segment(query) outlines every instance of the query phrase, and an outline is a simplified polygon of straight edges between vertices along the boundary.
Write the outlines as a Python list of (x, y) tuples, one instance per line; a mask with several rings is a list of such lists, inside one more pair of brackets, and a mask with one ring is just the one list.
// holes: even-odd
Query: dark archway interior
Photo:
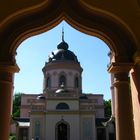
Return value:
[(58, 125), (58, 130), (56, 131), (58, 131), (57, 135), (58, 139), (56, 140), (68, 140), (68, 129), (66, 124), (62, 123)]

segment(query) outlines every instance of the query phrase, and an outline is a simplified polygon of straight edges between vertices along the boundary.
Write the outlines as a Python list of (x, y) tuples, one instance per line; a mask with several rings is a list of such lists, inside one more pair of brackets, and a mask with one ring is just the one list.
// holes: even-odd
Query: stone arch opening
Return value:
[[(30, 9), (25, 12), (18, 14), (13, 18), (9, 19), (5, 25), (3, 26), (3, 30), (1, 31), (1, 35), (0, 43), (2, 47), (0, 49), (0, 58), (2, 65), (0, 76), (0, 81), (7, 81), (1, 83), (1, 88), (0, 92), (6, 93), (0, 101), (5, 107), (6, 111), (0, 110), (3, 114), (1, 117), (1, 124), (0, 131), (1, 129), (3, 134), (2, 139), (8, 139), (9, 124), (10, 118), (11, 103), (11, 99), (13, 88), (13, 76), (14, 72), (18, 71), (16, 64), (15, 58), (16, 50), (21, 41), (33, 35), (41, 33), (46, 31), (54, 27), (64, 19), (71, 25), (75, 28), (81, 31), (90, 35), (94, 35), (100, 38), (106, 42), (109, 46), (113, 53), (114, 57), (114, 62), (111, 66), (109, 70), (110, 72), (115, 73), (115, 77), (117, 81), (114, 85), (116, 87), (117, 97), (117, 101), (116, 103), (118, 108), (117, 112), (119, 117), (116, 122), (117, 124), (116, 129), (117, 127), (117, 136), (118, 140), (122, 140), (125, 139), (130, 140), (134, 138), (133, 131), (132, 116), (131, 98), (126, 94), (122, 96), (121, 93), (128, 93), (128, 89), (127, 85), (121, 85), (123, 88), (120, 89), (120, 84), (118, 87), (118, 81), (120, 81), (119, 84), (127, 82), (128, 75), (127, 74), (129, 70), (132, 66), (131, 63), (133, 63), (133, 56), (136, 50), (136, 45), (133, 36), (128, 29), (123, 26), (120, 22), (105, 14), (95, 10), (89, 10), (87, 6), (80, 1), (76, 0), (75, 2), (71, 1), (58, 1), (52, 0), (39, 7)], [(126, 121), (123, 116), (123, 112), (127, 110), (127, 107), (130, 109), (126, 113), (128, 116)], [(127, 106), (122, 106), (123, 102), (122, 97), (125, 97), (127, 104)]]
[[(28, 10), (26, 15), (22, 14), (18, 16), (13, 20), (12, 19), (8, 21), (3, 31), (3, 37), (1, 38), (1, 42), (2, 46), (6, 46), (8, 48), (5, 50), (1, 49), (6, 53), (9, 54), (9, 58), (6, 58), (15, 61), (14, 59), (17, 47), (18, 47), (21, 42), (22, 41), (27, 38), (34, 35), (47, 31), (59, 24), (62, 20), (64, 20), (73, 27), (80, 31), (90, 35), (99, 37), (101, 39), (108, 44), (108, 45), (112, 51), (115, 57), (115, 61), (121, 62), (130, 61), (132, 62), (132, 56), (136, 50), (135, 43), (135, 42), (132, 35), (128, 29), (118, 20), (114, 19), (110, 15), (106, 15), (105, 13), (92, 9), (91, 11), (81, 2), (77, 0), (73, 3), (74, 2), (64, 2), (66, 1), (59, 2), (55, 2), (50, 0), (46, 5), (46, 3), (41, 7), (40, 8), (29, 11)], [(1, 57), (4, 59), (7, 59), (2, 55)], [(5, 36), (7, 39), (7, 41), (4, 40)], [(26, 16), (29, 12), (31, 13), (27, 16)]]
[[(42, 77), (42, 73), (40, 69), (45, 62), (49, 61), (49, 59), (47, 59), (48, 54), (52, 55), (51, 54), (53, 50), (56, 50), (57, 46), (57, 44), (61, 42), (62, 29), (63, 25), (65, 29), (65, 34), (64, 38), (66, 42), (67, 42), (69, 46), (69, 50), (73, 51), (77, 57), (78, 60), (83, 68), (82, 74), (82, 78), (79, 73), (75, 72), (67, 72), (62, 70), (59, 72), (55, 71), (56, 81), (56, 85), (59, 85), (59, 86), (65, 84), (62, 82), (63, 84), (59, 84), (59, 82), (60, 76), (64, 75), (65, 77), (66, 88), (76, 87), (75, 88), (75, 90), (78, 90), (83, 89), (83, 92), (89, 93), (92, 91), (95, 93), (103, 93), (107, 99), (110, 98), (111, 94), (109, 96), (110, 90), (110, 82), (106, 82), (106, 81), (110, 81), (110, 77), (106, 69), (107, 69), (107, 65), (109, 62), (109, 58), (107, 55), (109, 51), (110, 51), (108, 46), (101, 40), (99, 38), (88, 35), (85, 34), (78, 31), (73, 28), (67, 23), (63, 20), (61, 23), (54, 28), (49, 31), (39, 35), (31, 37), (19, 45), (22, 46), (18, 48), (17, 53), (17, 62), (19, 63), (22, 70), (20, 73), (16, 75), (15, 80), (16, 84), (21, 82), (18, 82), (22, 74), (24, 75), (27, 68), (31, 71), (33, 70), (32, 68), (34, 67), (34, 72), (35, 72), (37, 76), (36, 76), (32, 73), (31, 72), (31, 76), (28, 80), (28, 84), (32, 83), (30, 80), (34, 78), (36, 82), (34, 86), (37, 87), (37, 82), (40, 88), (40, 89), (31, 91), (36, 88), (32, 87), (33, 83), (29, 89), (27, 89), (27, 82), (22, 81), (24, 83), (20, 90), (16, 85), (15, 83), (15, 91), (20, 91), (21, 89), (23, 93), (25, 92), (30, 93), (28, 92), (37, 93), (42, 91), (42, 82), (41, 78), (36, 79), (38, 78), (36, 77)], [(98, 79), (95, 78), (96, 74), (101, 74), (106, 75), (105, 78), (101, 78), (105, 76), (102, 76), (98, 77)], [(25, 60), (21, 59), (23, 58), (30, 59), (28, 62), (23, 65), (21, 65)], [(97, 71), (96, 67), (100, 69), (101, 72)], [(87, 78), (91, 76), (92, 74), (94, 78)], [(103, 88), (107, 86), (107, 91)], [(24, 86), (27, 90), (22, 89)], [(31, 44), (31, 48), (27, 47)], [(53, 76), (53, 73), (48, 76)], [(39, 68), (36, 66), (40, 64)], [(70, 78), (72, 78), (70, 80), (66, 80)], [(28, 52), (26, 56), (26, 51)], [(88, 86), (87, 85), (86, 87), (87, 83), (89, 83)], [(100, 88), (96, 88), (100, 86), (101, 84)], [(52, 37), (52, 33), (54, 34)], [(33, 54), (32, 56), (32, 52), (34, 52)], [(93, 70), (95, 74), (93, 74)], [(76, 78), (77, 76), (77, 80), (76, 82)], [(93, 85), (90, 83), (94, 83)]]

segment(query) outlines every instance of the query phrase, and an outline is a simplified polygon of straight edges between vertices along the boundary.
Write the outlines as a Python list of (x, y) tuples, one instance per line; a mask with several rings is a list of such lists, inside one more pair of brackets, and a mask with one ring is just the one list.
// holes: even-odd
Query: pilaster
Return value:
[(108, 69), (109, 72), (114, 74), (114, 82), (113, 82), (115, 98), (115, 108), (116, 132), (116, 140), (135, 140), (134, 133), (133, 115), (132, 106), (132, 101), (130, 89), (130, 83), (128, 75), (129, 74), (129, 70), (131, 69), (133, 65), (129, 63), (112, 63)]
[(0, 64), (0, 97), (1, 95), (0, 100), (0, 136), (2, 140), (8, 140), (9, 138), (9, 134), (10, 120), (12, 104), (13, 89), (14, 73), (19, 71), (19, 69), (17, 65), (12, 65)]
[(140, 134), (139, 136), (140, 128), (140, 50), (136, 50), (138, 51), (136, 52), (133, 58), (134, 60), (134, 66), (132, 70), (131, 68), (130, 74), (131, 90), (132, 94), (132, 98), (133, 112), (134, 121), (135, 135), (135, 140), (140, 140)]

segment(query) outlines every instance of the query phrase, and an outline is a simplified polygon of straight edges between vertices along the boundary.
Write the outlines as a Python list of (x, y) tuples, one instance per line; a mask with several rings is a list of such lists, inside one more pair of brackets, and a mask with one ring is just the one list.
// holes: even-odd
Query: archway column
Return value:
[(0, 136), (2, 140), (8, 140), (9, 138), (10, 123), (12, 104), (13, 89), (14, 73), (19, 71), (19, 69), (17, 65), (12, 65), (0, 64)]
[(108, 70), (109, 72), (114, 74), (114, 82), (113, 82), (115, 98), (115, 114), (116, 132), (116, 140), (135, 140), (134, 133), (133, 115), (132, 106), (132, 101), (130, 89), (130, 82), (128, 76), (130, 68), (131, 70), (132, 64), (126, 63), (112, 63), (109, 68)]
[(133, 112), (134, 120), (135, 136), (135, 140), (140, 140), (140, 133), (139, 135), (140, 129), (140, 50), (137, 50), (137, 51), (134, 56), (134, 60), (135, 66), (134, 64), (133, 70), (132, 68), (130, 72), (131, 86), (132, 98)]

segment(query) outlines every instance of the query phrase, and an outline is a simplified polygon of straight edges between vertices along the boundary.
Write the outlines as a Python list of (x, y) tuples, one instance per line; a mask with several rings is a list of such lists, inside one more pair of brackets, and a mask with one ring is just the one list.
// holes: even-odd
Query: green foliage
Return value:
[(16, 140), (16, 135), (12, 135), (14, 134), (10, 135), (9, 140)]
[(104, 100), (105, 113), (105, 117), (111, 117), (112, 112), (111, 109), (111, 100), (110, 99), (108, 100)]
[(21, 98), (21, 93), (15, 93), (13, 100), (13, 112), (12, 113), (13, 117), (20, 117), (20, 112)]

